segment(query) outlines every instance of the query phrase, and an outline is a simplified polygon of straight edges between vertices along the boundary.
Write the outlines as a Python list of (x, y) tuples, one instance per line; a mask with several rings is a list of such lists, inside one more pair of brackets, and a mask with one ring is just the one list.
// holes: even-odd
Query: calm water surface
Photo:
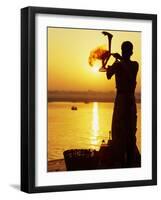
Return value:
[[(98, 102), (88, 103), (83, 103), (61, 102), (49, 102), (48, 105), (48, 160), (63, 159), (63, 151), (68, 149), (81, 148), (90, 148), (98, 150), (103, 139), (107, 141), (109, 137), (109, 132), (111, 129), (111, 125), (113, 109), (114, 103), (102, 103)], [(140, 111), (141, 107), (140, 104), (137, 104), (137, 114), (138, 118), (137, 123), (137, 145), (140, 151), (141, 145), (141, 116)], [(72, 106), (76, 106), (79, 110), (74, 111), (70, 109)]]

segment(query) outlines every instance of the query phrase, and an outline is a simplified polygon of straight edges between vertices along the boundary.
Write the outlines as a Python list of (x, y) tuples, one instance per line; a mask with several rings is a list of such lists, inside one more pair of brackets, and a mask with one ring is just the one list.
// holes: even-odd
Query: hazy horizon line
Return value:
[[(73, 92), (74, 94), (74, 92), (78, 93), (81, 92), (79, 93), (86, 92), (84, 93), (89, 92), (104, 93), (114, 93), (118, 92), (115, 90), (105, 91), (91, 90), (48, 90), (48, 93), (57, 92)], [(135, 93), (140, 94), (141, 94), (141, 91), (135, 91)]]

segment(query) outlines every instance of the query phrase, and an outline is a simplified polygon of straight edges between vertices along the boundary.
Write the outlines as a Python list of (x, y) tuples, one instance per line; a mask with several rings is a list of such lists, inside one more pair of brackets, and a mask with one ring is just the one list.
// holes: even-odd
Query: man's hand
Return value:
[(118, 53), (114, 53), (112, 54), (114, 58), (121, 60), (122, 58), (122, 56)]

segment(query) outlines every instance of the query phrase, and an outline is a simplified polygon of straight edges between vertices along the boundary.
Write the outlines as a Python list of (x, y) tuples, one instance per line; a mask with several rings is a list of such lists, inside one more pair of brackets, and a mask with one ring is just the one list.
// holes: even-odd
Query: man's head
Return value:
[(124, 42), (123, 42), (121, 46), (122, 52), (122, 57), (125, 59), (130, 59), (130, 57), (133, 53), (133, 45), (130, 41), (126, 41)]

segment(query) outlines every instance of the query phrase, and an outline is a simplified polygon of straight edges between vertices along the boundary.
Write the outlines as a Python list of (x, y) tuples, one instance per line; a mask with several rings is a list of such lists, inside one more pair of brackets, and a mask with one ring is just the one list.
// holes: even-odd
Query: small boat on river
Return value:
[(71, 109), (72, 110), (76, 111), (78, 108), (76, 106), (72, 106)]

